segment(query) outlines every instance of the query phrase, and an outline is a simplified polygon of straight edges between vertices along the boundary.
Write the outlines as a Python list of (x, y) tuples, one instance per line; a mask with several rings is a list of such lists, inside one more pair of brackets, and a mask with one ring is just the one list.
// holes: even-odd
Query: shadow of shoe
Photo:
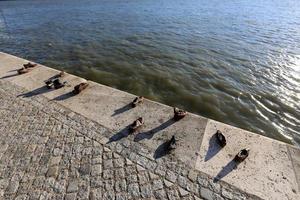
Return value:
[(17, 72), (19, 70), (17, 69), (13, 69), (15, 70), (11, 70), (6, 73), (13, 72)]
[(38, 95), (40, 95), (51, 91), (54, 89), (50, 89), (46, 87), (48, 86), (43, 86), (41, 87), (36, 89), (32, 91), (18, 95), (17, 97), (27, 97), (25, 98), (32, 97)]
[(71, 91), (71, 92), (66, 93), (56, 97), (51, 100), (59, 101), (62, 101), (72, 97), (76, 95)]
[(222, 148), (218, 143), (216, 134), (215, 134), (210, 138), (209, 143), (208, 151), (207, 152), (204, 160), (205, 162), (209, 160), (217, 154)]
[(221, 171), (217, 174), (213, 180), (213, 182), (217, 182), (219, 181), (230, 173), (237, 168), (237, 167), (239, 163), (237, 163), (233, 158), (227, 165), (223, 167)]
[(163, 123), (157, 127), (153, 129), (146, 132), (143, 132), (136, 135), (134, 139), (135, 142), (138, 142), (144, 139), (151, 139), (154, 135), (155, 134), (158, 132), (163, 130), (175, 123), (176, 122), (173, 118), (171, 119), (170, 119)]
[(114, 135), (110, 137), (108, 142), (107, 143), (107, 144), (113, 142), (120, 140), (123, 138), (127, 137), (130, 133), (131, 133), (129, 129), (130, 125), (127, 126), (123, 129), (118, 132)]
[(116, 110), (114, 110), (114, 114), (110, 116), (112, 116), (112, 117), (123, 113), (131, 109), (132, 109), (132, 107), (131, 103), (128, 104)]
[(7, 75), (0, 78), (1, 79), (5, 79), (17, 76), (22, 75), (17, 73), (15, 74)]
[(166, 141), (159, 146), (158, 147), (155, 151), (154, 154), (154, 159), (158, 159), (168, 154), (169, 154), (169, 150), (168, 149), (169, 145), (169, 141)]

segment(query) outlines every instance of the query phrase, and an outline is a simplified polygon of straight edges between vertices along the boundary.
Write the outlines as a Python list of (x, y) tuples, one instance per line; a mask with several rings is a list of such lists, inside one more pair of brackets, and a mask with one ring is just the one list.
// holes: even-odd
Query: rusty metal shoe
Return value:
[(174, 118), (176, 121), (181, 119), (185, 117), (187, 114), (187, 112), (183, 110), (179, 109), (175, 107), (174, 108)]
[(216, 135), (217, 141), (220, 146), (223, 147), (226, 145), (226, 138), (225, 137), (220, 130), (217, 130)]
[(31, 70), (26, 68), (22, 68), (17, 70), (18, 74), (24, 74), (29, 72)]
[(250, 149), (248, 148), (244, 149), (243, 149), (235, 156), (234, 160), (237, 162), (242, 162), (243, 161), (248, 157)]
[(141, 128), (144, 123), (144, 121), (142, 117), (140, 117), (132, 123), (129, 127), (130, 132), (134, 132), (138, 130), (140, 128)]
[(25, 69), (30, 68), (36, 67), (38, 65), (34, 63), (34, 64), (30, 62), (26, 63), (28, 64), (23, 64), (23, 65)]
[(133, 108), (136, 107), (136, 106), (144, 101), (144, 97), (142, 96), (138, 96), (140, 97), (137, 97), (133, 100), (131, 105), (132, 105)]
[(81, 83), (75, 86), (73, 92), (74, 94), (78, 94), (88, 87), (89, 84), (86, 82), (82, 83)]
[(170, 151), (176, 149), (177, 146), (175, 136), (173, 135), (172, 137), (168, 142), (167, 150)]

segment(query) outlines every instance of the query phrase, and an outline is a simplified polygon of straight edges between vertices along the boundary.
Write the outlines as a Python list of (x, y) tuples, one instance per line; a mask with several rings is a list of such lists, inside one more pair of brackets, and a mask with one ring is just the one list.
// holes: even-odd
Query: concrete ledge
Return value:
[[(128, 105), (135, 96), (131, 94), (89, 81), (90, 85), (87, 89), (77, 96), (69, 95), (75, 85), (85, 80), (79, 77), (68, 74), (64, 78), (70, 86), (55, 90), (48, 90), (44, 85), (44, 80), (59, 73), (57, 70), (40, 65), (27, 74), (17, 75), (16, 70), (29, 61), (0, 52), (0, 79), (11, 82), (31, 92), (19, 95), (24, 98), (41, 95), (108, 128), (114, 133), (106, 140), (115, 141), (123, 137), (127, 137), (125, 128), (136, 119), (141, 116), (145, 119), (145, 126), (136, 134), (128, 138), (144, 145), (153, 153), (153, 159), (161, 159), (156, 154), (163, 142), (175, 134), (179, 141), (179, 147), (172, 155), (188, 165), (193, 169), (198, 170), (216, 178), (215, 181), (222, 180), (249, 193), (265, 199), (299, 199), (300, 150), (293, 146), (259, 135), (190, 113), (186, 118), (176, 123), (171, 120), (173, 114), (171, 107), (155, 102), (147, 100), (142, 105), (132, 109)], [(237, 166), (232, 161), (235, 154), (241, 149), (247, 147), (251, 149), (249, 159)], [(219, 148), (213, 136), (217, 130), (221, 130), (227, 138), (227, 144), (223, 149)]]

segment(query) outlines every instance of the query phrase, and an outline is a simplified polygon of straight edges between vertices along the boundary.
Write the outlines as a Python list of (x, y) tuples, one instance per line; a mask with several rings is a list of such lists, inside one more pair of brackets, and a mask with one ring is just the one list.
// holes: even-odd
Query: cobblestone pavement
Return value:
[(257, 199), (257, 197), (247, 194), (222, 182), (214, 183), (211, 177), (191, 169), (171, 156), (167, 156), (158, 160), (154, 160), (152, 155), (145, 147), (126, 138), (107, 144), (107, 137), (111, 134), (108, 129), (69, 110), (41, 96), (32, 94), (25, 97), (16, 97), (28, 91), (4, 81), (0, 81), (0, 144), (0, 199), (7, 199), (113, 199), (119, 200), (128, 199), (189, 199), (193, 200), (202, 199)]

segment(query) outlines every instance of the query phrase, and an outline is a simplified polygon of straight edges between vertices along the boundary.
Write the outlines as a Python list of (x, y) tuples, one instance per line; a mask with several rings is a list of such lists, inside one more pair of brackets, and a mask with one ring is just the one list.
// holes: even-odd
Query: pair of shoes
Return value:
[(137, 106), (137, 105), (142, 103), (144, 101), (144, 97), (142, 96), (138, 96), (140, 97), (136, 97), (132, 102), (131, 105), (133, 108)]
[(28, 62), (27, 64), (23, 64), (23, 66), (25, 69), (32, 68), (36, 67), (38, 65), (35, 63)]
[[(240, 152), (235, 156), (234, 160), (237, 162), (241, 162), (243, 161), (248, 157), (250, 150), (249, 148), (247, 148), (240, 150)], [(217, 130), (216, 135), (217, 141), (220, 146), (223, 147), (226, 145), (226, 139), (224, 135), (223, 135), (221, 131)]]
[(132, 123), (129, 127), (130, 132), (132, 133), (136, 131), (144, 125), (144, 119), (141, 117), (140, 117)]
[(45, 81), (45, 83), (47, 86), (47, 88), (51, 89), (53, 87), (56, 89), (58, 89), (62, 87), (64, 87), (67, 82), (66, 81), (62, 83), (61, 83), (59, 78), (63, 77), (65, 74), (64, 70), (63, 72), (62, 70), (60, 73)]
[(183, 110), (179, 109), (175, 107), (173, 108), (174, 110), (174, 120), (178, 121), (179, 120), (183, 118), (187, 115), (187, 112)]
[(65, 86), (67, 82), (66, 81), (62, 82), (61, 82), (59, 78), (55, 78), (53, 79), (52, 79), (45, 81), (45, 83), (48, 89), (52, 89), (51, 88), (57, 89), (61, 88)]
[(81, 83), (75, 86), (73, 92), (74, 94), (78, 94), (82, 92), (83, 90), (87, 88), (89, 84), (86, 82), (82, 82), (84, 83)]

